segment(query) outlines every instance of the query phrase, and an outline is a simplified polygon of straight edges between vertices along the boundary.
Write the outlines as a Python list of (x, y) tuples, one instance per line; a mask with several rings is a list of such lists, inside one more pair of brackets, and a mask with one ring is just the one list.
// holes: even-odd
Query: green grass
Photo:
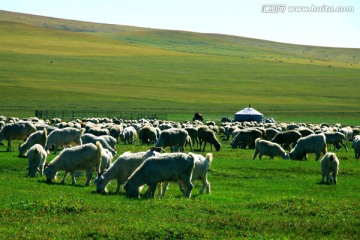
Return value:
[[(84, 188), (85, 176), (78, 177), (76, 185), (72, 187), (70, 177), (64, 185), (45, 183), (45, 179), (38, 175), (34, 178), (26, 177), (27, 159), (18, 158), (16, 152), (5, 153), (5, 146), (0, 146), (0, 181), (7, 184), (0, 184), (2, 203), (0, 207), (0, 234), (3, 238), (54, 239), (100, 239), (104, 238), (117, 239), (160, 239), (169, 238), (192, 239), (236, 239), (240, 238), (255, 239), (356, 239), (360, 233), (360, 208), (358, 202), (360, 195), (357, 181), (360, 176), (359, 160), (355, 160), (353, 150), (347, 154), (343, 149), (337, 154), (340, 160), (340, 168), (337, 186), (319, 184), (321, 178), (319, 162), (314, 161), (315, 156), (311, 153), (307, 161), (288, 161), (277, 158), (270, 160), (266, 157), (262, 160), (252, 160), (253, 150), (231, 149), (228, 142), (222, 141), (223, 147), (220, 152), (214, 152), (214, 159), (208, 176), (212, 191), (210, 195), (199, 195), (200, 183), (197, 182), (190, 200), (183, 198), (177, 186), (172, 183), (164, 198), (132, 200), (125, 197), (123, 189), (118, 195), (113, 194), (117, 184), (113, 180), (109, 186), (110, 194), (97, 194), (92, 184)], [(116, 147), (119, 153), (128, 150), (135, 152), (149, 147), (137, 144), (132, 146), (120, 144)], [(54, 158), (52, 153), (47, 161)]]
[(1, 12), (0, 19), (0, 87), (2, 91), (1, 114), (25, 117), (33, 116), (36, 109), (85, 111), (120, 111), (165, 112), (172, 120), (186, 120), (191, 118), (194, 112), (202, 112), (206, 120), (218, 120), (226, 115), (232, 117), (235, 112), (251, 104), (255, 108), (267, 116), (271, 116), (280, 121), (313, 121), (357, 125), (359, 117), (358, 105), (360, 101), (357, 90), (360, 86), (359, 76), (360, 50), (356, 49), (325, 48), (284, 44), (232, 36), (149, 29), (112, 25), (88, 23), (5, 12)]

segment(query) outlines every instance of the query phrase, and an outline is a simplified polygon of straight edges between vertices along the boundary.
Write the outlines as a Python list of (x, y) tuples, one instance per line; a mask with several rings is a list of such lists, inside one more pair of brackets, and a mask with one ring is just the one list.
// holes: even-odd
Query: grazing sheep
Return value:
[(268, 128), (264, 130), (266, 131), (265, 132), (264, 139), (267, 140), (271, 141), (276, 135), (277, 133), (278, 135), (279, 131), (273, 128)]
[(122, 133), (123, 129), (124, 128), (120, 125), (114, 125), (114, 126), (110, 128), (110, 136), (114, 137), (118, 142), (119, 140), (120, 134)]
[(45, 151), (43, 146), (39, 144), (36, 144), (32, 146), (28, 152), (28, 176), (31, 177), (35, 177), (37, 169), (38, 170), (40, 171), (40, 175), (43, 176), (44, 168), (44, 164), (45, 166), (47, 156), (47, 152)]
[(156, 189), (157, 184), (162, 182), (169, 181), (176, 181), (181, 180), (185, 184), (186, 188), (186, 192), (185, 196), (190, 198), (191, 192), (193, 188), (193, 184), (191, 182), (192, 174), (195, 164), (195, 156), (191, 153), (188, 155), (184, 153), (166, 153), (158, 156), (150, 157), (135, 170), (125, 183), (123, 188), (126, 192), (126, 195), (131, 198), (140, 198), (140, 187), (146, 184), (149, 186), (148, 193), (148, 197), (153, 197)]
[(309, 153), (315, 153), (316, 155), (316, 161), (319, 160), (321, 153), (326, 154), (327, 150), (326, 139), (324, 134), (313, 134), (308, 136), (300, 138), (295, 146), (292, 150), (289, 155), (291, 160), (301, 160), (306, 159), (306, 154)]
[(106, 188), (110, 181), (117, 178), (117, 184), (116, 193), (118, 193), (121, 185), (125, 183), (128, 178), (146, 159), (150, 157), (159, 155), (159, 153), (152, 149), (145, 152), (131, 153), (127, 152), (119, 156), (117, 160), (113, 163), (109, 169), (97, 176), (94, 182), (97, 188), (97, 192), (102, 192), (107, 191)]
[(263, 135), (261, 131), (257, 129), (252, 128), (248, 128), (239, 131), (230, 144), (232, 148), (237, 148), (239, 145), (241, 149), (246, 149), (247, 145), (249, 148), (250, 149), (254, 149), (255, 147), (255, 140), (258, 138), (262, 138)]
[(102, 135), (98, 137), (101, 138), (105, 140), (113, 149), (116, 149), (117, 142), (116, 138), (113, 137), (109, 135)]
[(345, 143), (345, 142), (347, 138), (346, 137), (343, 133), (337, 132), (325, 132), (324, 134), (326, 138), (326, 143), (329, 144), (333, 144), (334, 146), (334, 151), (336, 147), (337, 148), (338, 152), (341, 147), (340, 145), (342, 145), (345, 149), (347, 153), (348, 151), (347, 147)]
[(314, 131), (308, 128), (302, 127), (298, 128), (297, 131), (302, 135), (300, 136), (305, 137), (307, 136), (315, 133)]
[(262, 140), (260, 139), (262, 138), (257, 138), (255, 142), (255, 152), (253, 158), (254, 160), (259, 153), (259, 159), (261, 159), (263, 155), (270, 156), (270, 159), (272, 159), (276, 156), (278, 156), (282, 158), (283, 159), (289, 159), (289, 157), (287, 153), (285, 151), (279, 144), (271, 142), (272, 141)]
[(220, 151), (221, 145), (221, 144), (216, 137), (215, 132), (207, 127), (205, 128), (198, 128), (198, 135), (200, 146), (200, 150), (201, 152), (201, 147), (203, 142), (204, 144), (202, 151), (205, 151), (206, 143), (209, 143), (212, 151), (212, 146), (213, 144), (216, 150), (216, 151)]
[(302, 137), (300, 133), (298, 131), (294, 130), (287, 130), (289, 131), (280, 132), (271, 140), (272, 142), (277, 143), (283, 146), (284, 149), (290, 149), (290, 146), (293, 145), (293, 148), (299, 139)]
[(45, 148), (47, 141), (47, 131), (45, 127), (43, 131), (37, 131), (31, 134), (28, 138), (25, 143), (21, 144), (18, 149), (19, 153), (19, 157), (22, 157), (26, 155), (28, 151), (32, 146), (36, 144), (40, 144), (43, 148)]
[(199, 146), (198, 135), (198, 129), (194, 127), (187, 127), (185, 129), (188, 133), (189, 137), (190, 137), (192, 142), (195, 146), (195, 143), (197, 148)]
[(19, 121), (21, 122), (14, 123), (10, 123), (5, 125), (0, 132), (0, 142), (4, 139), (8, 141), (7, 152), (11, 152), (11, 141), (14, 140), (24, 140), (33, 133), (36, 132), (36, 127), (30, 122), (25, 122)]
[(176, 146), (180, 148), (180, 151), (184, 152), (185, 145), (188, 137), (188, 134), (186, 130), (182, 129), (175, 128), (171, 128), (162, 131), (158, 140), (155, 145), (155, 147), (160, 147), (164, 148), (169, 146), (172, 152), (174, 147)]
[[(200, 188), (200, 193), (201, 195), (206, 188), (206, 193), (209, 194), (210, 192), (210, 183), (207, 178), (207, 174), (211, 164), (213, 157), (212, 153), (207, 153), (205, 157), (199, 154), (192, 154), (195, 158), (195, 166), (193, 170), (191, 181), (200, 180), (201, 180), (203, 184), (201, 190)], [(164, 182), (163, 189), (161, 196), (162, 197), (165, 193), (168, 187), (169, 182)], [(177, 182), (181, 190), (185, 195), (186, 191), (184, 188), (185, 187), (181, 181)]]
[(86, 129), (79, 129), (68, 127), (60, 129), (57, 129), (51, 132), (48, 136), (48, 140), (45, 149), (47, 151), (49, 150), (51, 146), (54, 146), (54, 154), (56, 154), (58, 150), (58, 147), (61, 146), (64, 148), (67, 146), (73, 146), (80, 145), (82, 144), (81, 137)]
[(45, 168), (44, 172), (47, 178), (47, 182), (51, 182), (52, 179), (56, 178), (57, 172), (63, 170), (65, 171), (64, 176), (61, 183), (64, 183), (67, 175), (71, 172), (72, 178), (72, 182), (73, 186), (76, 183), (75, 178), (75, 170), (85, 170), (87, 178), (85, 186), (89, 185), (91, 179), (92, 173), (95, 170), (99, 175), (102, 153), (103, 149), (99, 141), (95, 145), (91, 143), (73, 147), (65, 149), (48, 164)]
[(104, 138), (100, 136), (96, 136), (92, 134), (88, 133), (85, 134), (81, 136), (81, 140), (82, 144), (93, 143), (94, 145), (97, 141), (100, 142), (103, 148), (108, 150), (113, 154), (111, 155), (115, 156), (117, 152), (116, 151), (114, 148), (112, 148)]
[(126, 127), (122, 133), (120, 134), (120, 138), (124, 143), (133, 144), (135, 141), (137, 137), (137, 133), (136, 129), (132, 126), (128, 126), (130, 127)]
[(87, 130), (87, 133), (94, 134), (92, 135), (99, 136), (106, 135), (110, 135), (110, 131), (108, 129), (104, 128), (91, 128)]
[(322, 179), (321, 183), (324, 183), (324, 179), (326, 176), (326, 183), (329, 183), (332, 179), (334, 184), (337, 184), (337, 177), (339, 165), (339, 161), (335, 153), (329, 152), (324, 155), (320, 162), (321, 165)]
[(140, 132), (141, 130), (141, 141), (143, 144), (147, 144), (147, 145), (151, 144), (155, 144), (157, 140), (157, 132), (155, 128), (151, 126), (146, 125), (140, 129), (139, 134), (139, 138), (140, 136)]
[(360, 155), (360, 135), (356, 135), (353, 140), (352, 145), (353, 150), (354, 148), (355, 158), (358, 159), (359, 159)]
[(100, 172), (107, 170), (111, 165), (111, 163), (113, 158), (113, 154), (107, 149), (103, 148), (102, 155), (101, 159)]

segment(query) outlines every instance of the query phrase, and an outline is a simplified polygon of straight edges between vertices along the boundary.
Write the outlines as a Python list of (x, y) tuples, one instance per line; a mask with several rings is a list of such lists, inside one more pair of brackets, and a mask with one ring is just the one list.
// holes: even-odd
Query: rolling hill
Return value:
[(359, 87), (360, 49), (349, 49), (303, 46), (225, 35), (163, 30), (75, 21), (0, 11), (0, 86), (2, 98), (0, 109), (2, 115), (30, 116), (35, 109), (83, 111), (124, 111), (165, 112), (181, 120), (197, 111), (203, 112), (207, 119), (214, 119), (218, 120), (220, 116), (231, 115), (236, 111), (250, 104), (265, 114), (281, 120), (346, 122), (355, 123), (360, 116), (358, 105), (360, 101), (357, 91)]

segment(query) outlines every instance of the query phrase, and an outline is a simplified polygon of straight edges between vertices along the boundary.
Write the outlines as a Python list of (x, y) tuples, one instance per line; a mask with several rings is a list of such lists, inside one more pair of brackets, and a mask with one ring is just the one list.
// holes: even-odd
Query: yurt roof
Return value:
[(248, 108), (245, 108), (235, 113), (235, 115), (264, 115), (262, 114), (256, 110), (250, 107), (246, 107)]

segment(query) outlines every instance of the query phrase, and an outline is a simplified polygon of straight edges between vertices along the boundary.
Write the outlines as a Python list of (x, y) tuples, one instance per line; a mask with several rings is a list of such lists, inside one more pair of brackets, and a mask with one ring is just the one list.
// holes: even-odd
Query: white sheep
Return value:
[[(210, 183), (207, 178), (207, 174), (211, 164), (213, 157), (212, 153), (207, 153), (205, 157), (199, 154), (193, 154), (195, 153), (191, 154), (195, 157), (195, 166), (192, 173), (192, 176), (191, 180), (192, 182), (196, 180), (201, 180), (203, 184), (201, 189), (200, 190), (200, 194), (202, 194), (206, 188), (206, 193), (209, 194), (211, 190), (210, 189)], [(169, 182), (164, 182), (163, 189), (162, 194), (161, 192), (161, 197), (164, 196), (169, 184)], [(185, 187), (187, 187), (183, 185), (182, 181), (177, 182), (179, 186), (181, 191), (185, 194), (186, 192)]]
[(360, 135), (356, 135), (353, 140), (352, 143), (352, 147), (354, 150), (356, 160), (357, 159), (359, 159), (360, 155)]
[(126, 127), (122, 133), (120, 134), (120, 138), (124, 143), (133, 144), (136, 140), (137, 136), (137, 132), (135, 128), (132, 126), (128, 126), (130, 127)]
[(111, 165), (112, 164), (113, 154), (107, 149), (103, 148), (102, 155), (101, 159), (100, 172), (107, 170)]
[(261, 159), (263, 155), (270, 156), (270, 159), (272, 159), (276, 156), (278, 156), (282, 158), (283, 159), (289, 159), (289, 155), (286, 152), (279, 144), (271, 142), (272, 141), (262, 140), (260, 139), (262, 138), (257, 138), (255, 141), (255, 152), (253, 158), (254, 160), (259, 153), (259, 159)]
[(51, 132), (48, 136), (48, 140), (45, 149), (47, 151), (49, 150), (51, 146), (54, 146), (54, 154), (56, 154), (58, 150), (58, 147), (61, 146), (64, 148), (67, 146), (75, 146), (80, 145), (82, 144), (81, 137), (86, 129), (79, 129), (68, 127), (60, 129), (57, 129)]
[(157, 184), (162, 182), (169, 181), (177, 181), (181, 180), (185, 184), (186, 188), (185, 196), (190, 198), (191, 192), (193, 188), (193, 184), (191, 182), (193, 169), (194, 169), (196, 157), (191, 153), (188, 155), (184, 153), (166, 153), (158, 156), (150, 157), (135, 170), (125, 183), (123, 188), (126, 191), (126, 195), (131, 198), (140, 198), (140, 189), (143, 185), (147, 184), (149, 187), (148, 192), (148, 197), (153, 197), (156, 189)]
[(20, 122), (6, 124), (1, 130), (0, 133), (0, 143), (3, 139), (8, 141), (7, 151), (10, 152), (11, 150), (11, 141), (14, 140), (24, 140), (33, 133), (36, 132), (36, 128), (31, 122), (23, 121), (18, 121)]
[(98, 175), (100, 171), (101, 158), (103, 149), (99, 141), (95, 145), (91, 143), (73, 147), (65, 149), (48, 164), (45, 168), (44, 172), (49, 183), (52, 179), (56, 178), (57, 172), (63, 170), (65, 171), (64, 176), (61, 183), (64, 183), (67, 175), (71, 172), (72, 178), (72, 182), (73, 186), (76, 183), (75, 178), (75, 170), (85, 170), (87, 178), (85, 186), (89, 185), (91, 179), (92, 173), (95, 169)]
[(212, 151), (212, 146), (213, 144), (217, 152), (218, 151), (219, 151), (221, 147), (221, 144), (216, 137), (215, 132), (206, 126), (202, 126), (198, 128), (198, 136), (199, 140), (200, 150), (201, 152), (201, 147), (204, 142), (204, 145), (202, 151), (205, 151), (206, 143), (209, 143)]
[(347, 153), (348, 151), (347, 147), (345, 143), (345, 142), (347, 138), (346, 137), (343, 133), (339, 132), (324, 132), (324, 134), (326, 138), (326, 143), (328, 144), (332, 144), (334, 145), (334, 149), (337, 148), (339, 150), (341, 146), (339, 145), (342, 145), (345, 149)]
[(183, 153), (184, 149), (188, 136), (188, 134), (186, 130), (177, 128), (171, 128), (162, 131), (158, 140), (155, 146), (164, 148), (166, 147), (170, 147), (171, 151), (173, 151), (173, 147), (179, 147)]
[(103, 138), (113, 149), (116, 149), (117, 142), (116, 138), (113, 137), (109, 135), (103, 135), (99, 136), (99, 138)]
[(37, 169), (38, 170), (39, 170), (41, 176), (43, 176), (44, 168), (44, 164), (45, 166), (47, 156), (47, 152), (45, 151), (43, 146), (39, 144), (36, 144), (32, 146), (28, 152), (28, 176), (31, 177), (35, 177)]
[(337, 177), (339, 165), (339, 161), (335, 153), (329, 152), (324, 155), (320, 162), (321, 165), (322, 179), (321, 183), (324, 183), (325, 176), (326, 178), (326, 183), (329, 183), (332, 179), (334, 184), (337, 184)]
[(107, 141), (102, 137), (100, 136), (96, 136), (92, 134), (88, 133), (81, 135), (81, 140), (82, 144), (92, 143), (94, 144), (98, 141), (100, 142), (103, 148), (109, 150), (112, 154), (114, 157), (117, 154), (116, 149), (109, 145)]
[(18, 150), (19, 152), (19, 156), (21, 157), (26, 155), (28, 151), (32, 146), (36, 144), (40, 144), (43, 148), (45, 148), (47, 141), (47, 131), (45, 127), (43, 131), (37, 131), (31, 134), (26, 141), (26, 142), (20, 145), (19, 146)]
[(290, 153), (289, 155), (290, 159), (295, 160), (301, 160), (306, 159), (306, 153), (315, 153), (316, 157), (315, 161), (319, 160), (321, 153), (326, 154), (327, 150), (327, 148), (326, 139), (324, 134), (312, 134), (305, 137), (301, 137), (297, 142), (297, 143)]
[(110, 181), (117, 178), (117, 184), (116, 193), (118, 193), (121, 185), (125, 183), (128, 178), (146, 159), (150, 157), (159, 155), (160, 154), (152, 149), (144, 152), (134, 153), (126, 152), (118, 157), (118, 159), (112, 164), (110, 168), (97, 177), (94, 182), (97, 188), (97, 192), (107, 192), (106, 188)]

